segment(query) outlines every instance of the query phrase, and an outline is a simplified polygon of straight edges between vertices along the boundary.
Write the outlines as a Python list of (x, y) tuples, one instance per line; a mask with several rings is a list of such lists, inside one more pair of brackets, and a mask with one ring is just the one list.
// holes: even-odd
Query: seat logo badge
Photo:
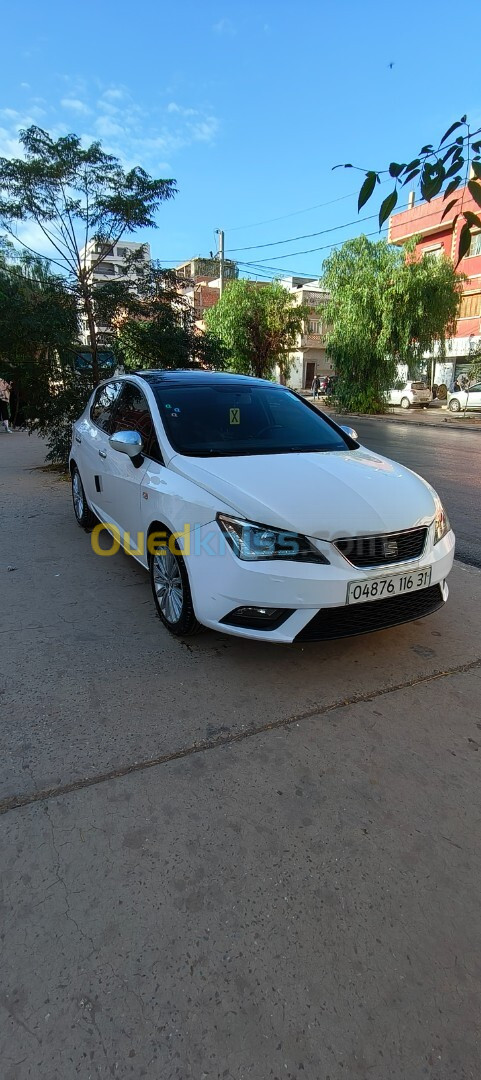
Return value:
[(384, 541), (383, 545), (384, 555), (387, 558), (395, 558), (398, 554), (398, 545), (396, 541), (388, 540), (390, 541)]

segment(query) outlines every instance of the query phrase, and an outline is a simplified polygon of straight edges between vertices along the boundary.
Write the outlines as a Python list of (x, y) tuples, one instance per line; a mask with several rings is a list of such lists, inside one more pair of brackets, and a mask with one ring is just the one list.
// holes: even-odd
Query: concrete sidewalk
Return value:
[(186, 644), (169, 637), (154, 616), (147, 577), (125, 554), (100, 560), (73, 519), (67, 483), (37, 469), (44, 450), (38, 441), (17, 433), (1, 442), (2, 534), (2, 818), (3, 940), (0, 1050), (4, 1080), (89, 1080), (94, 1077), (200, 1078), (329, 1080), (479, 1080), (480, 928), (478, 915), (480, 874), (481, 652), (480, 632), (481, 571), (456, 564), (449, 604), (429, 619), (369, 637), (283, 649), (207, 634)]

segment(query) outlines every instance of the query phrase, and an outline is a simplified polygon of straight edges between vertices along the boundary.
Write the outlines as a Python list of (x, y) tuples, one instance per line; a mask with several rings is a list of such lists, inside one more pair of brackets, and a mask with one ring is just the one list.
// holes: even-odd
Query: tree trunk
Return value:
[(98, 354), (97, 335), (94, 318), (92, 301), (87, 289), (83, 294), (84, 309), (87, 317), (91, 344), (92, 362), (92, 381), (94, 388), (98, 384), (100, 376), (99, 375)]

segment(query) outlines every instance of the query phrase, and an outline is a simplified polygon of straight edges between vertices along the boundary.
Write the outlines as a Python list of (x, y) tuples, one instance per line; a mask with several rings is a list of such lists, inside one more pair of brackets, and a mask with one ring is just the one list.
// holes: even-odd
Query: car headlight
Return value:
[(451, 528), (448, 516), (439, 498), (436, 498), (436, 510), (434, 522), (434, 544), (438, 543), (450, 530)]
[(235, 518), (220, 512), (217, 516), (217, 522), (225, 538), (237, 557), (242, 561), (279, 560), (300, 561), (314, 563), (329, 564), (328, 559), (302, 534), (274, 529), (266, 525)]

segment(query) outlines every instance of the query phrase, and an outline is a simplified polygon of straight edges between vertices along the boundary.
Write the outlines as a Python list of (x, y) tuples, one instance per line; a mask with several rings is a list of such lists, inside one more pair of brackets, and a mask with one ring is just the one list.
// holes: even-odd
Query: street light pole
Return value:
[(219, 288), (219, 294), (223, 295), (224, 289), (224, 233), (223, 229), (217, 229), (218, 241), (218, 258), (219, 270), (218, 274)]

